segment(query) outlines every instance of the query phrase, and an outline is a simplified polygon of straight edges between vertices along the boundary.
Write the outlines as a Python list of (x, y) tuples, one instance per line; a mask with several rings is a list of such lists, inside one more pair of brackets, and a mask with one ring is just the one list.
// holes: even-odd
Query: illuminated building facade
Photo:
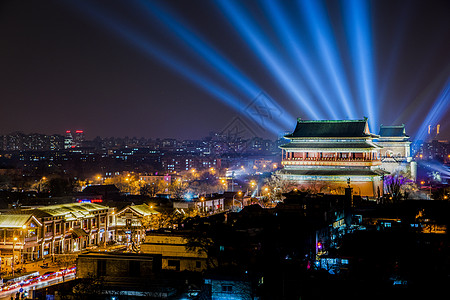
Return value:
[(122, 243), (126, 243), (132, 247), (137, 247), (145, 237), (145, 228), (143, 225), (145, 219), (147, 219), (147, 223), (151, 217), (151, 216), (160, 214), (150, 206), (146, 204), (139, 205), (130, 205), (119, 211), (117, 213), (115, 216), (115, 223), (114, 223), (116, 234), (116, 240)]
[(379, 137), (376, 143), (383, 148), (380, 151), (382, 164), (380, 168), (390, 173), (398, 171), (409, 172), (414, 180), (416, 176), (416, 164), (412, 162), (411, 151), (411, 144), (409, 137), (406, 133), (404, 124), (396, 126), (386, 126), (382, 125), (380, 126)]
[(82, 130), (76, 130), (75, 133), (74, 140), (73, 138), (74, 145), (72, 146), (78, 147), (82, 147), (82, 143), (84, 142), (84, 131)]
[(64, 141), (64, 149), (68, 149), (72, 148), (73, 142), (73, 137), (71, 131), (67, 130), (66, 133), (66, 135)]
[(32, 253), (31, 249), (39, 247), (39, 245), (37, 241), (42, 225), (35, 217), (30, 214), (17, 215), (11, 214), (0, 214), (0, 252), (1, 270), (3, 271), (10, 270), (10, 268), (16, 268), (15, 263), (20, 263), (31, 258)]
[(375, 198), (383, 193), (382, 175), (386, 173), (381, 168), (380, 147), (372, 141), (379, 137), (369, 132), (367, 118), (360, 120), (338, 120), (312, 121), (298, 119), (297, 125), (294, 132), (285, 136), (290, 142), (280, 147), (282, 151), (282, 161), (283, 169), (278, 173), (283, 179), (297, 183), (302, 187), (318, 192), (343, 194), (349, 182), (354, 194)]
[(65, 149), (76, 148), (81, 147), (84, 140), (84, 132), (81, 130), (76, 130), (73, 135), (70, 130), (67, 130), (64, 142), (64, 147)]
[[(43, 258), (49, 256), (80, 251), (92, 246), (104, 245), (109, 239), (108, 233), (110, 233), (108, 221), (109, 211), (108, 207), (92, 203), (71, 203), (67, 204), (55, 205), (42, 207), (34, 209), (26, 209), (18, 211), (14, 211), (14, 214), (9, 215), (8, 223), (10, 228), (14, 224), (15, 220), (22, 220), (20, 228), (25, 229), (23, 235), (16, 235), (24, 240), (22, 244), (16, 242), (17, 246), (23, 250), (23, 258), (26, 260), (33, 260)], [(6, 233), (4, 244), (12, 243), (13, 235)], [(1, 246), (0, 251), (4, 251)]]

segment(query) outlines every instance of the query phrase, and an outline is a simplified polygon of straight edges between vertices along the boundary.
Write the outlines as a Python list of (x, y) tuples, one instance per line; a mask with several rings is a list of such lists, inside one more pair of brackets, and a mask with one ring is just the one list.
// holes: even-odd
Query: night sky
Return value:
[[(330, 65), (323, 62), (314, 39), (328, 31), (333, 33), (329, 49), (342, 68), (340, 79), (348, 87), (352, 100), (348, 103), (358, 119), (366, 115), (357, 88), (361, 76), (355, 73), (352, 66), (355, 56), (350, 50), (353, 36), (346, 31), (347, 18), (344, 7), (348, 1), (315, 2), (325, 9), (328, 28), (321, 29), (320, 24), (313, 24), (296, 1), (277, 1), (296, 35), (294, 40), (285, 39), (282, 28), (275, 28), (267, 9), (269, 1), (237, 1), (232, 3), (244, 12), (238, 19), (250, 31), (240, 30), (219, 1), (84, 1), (23, 1), (13, 0), (0, 3), (0, 94), (1, 100), (0, 135), (17, 131), (53, 134), (78, 129), (84, 130), (88, 138), (117, 136), (148, 137), (200, 138), (212, 131), (221, 132), (238, 119), (257, 134), (273, 138), (284, 130), (294, 130), (296, 117), (309, 118), (304, 102), (324, 118), (330, 118), (333, 113), (340, 118), (349, 118), (345, 111), (337, 111), (319, 104), (317, 92), (308, 83), (308, 72), (301, 68), (291, 51), (299, 40), (311, 70), (320, 75), (317, 81), (331, 107), (340, 107), (328, 78)], [(450, 1), (399, 1), (367, 1), (370, 12), (369, 45), (373, 54), (369, 64), (375, 68), (371, 72), (376, 126), (406, 123), (408, 135), (414, 136), (450, 78)], [(444, 101), (438, 121), (444, 138), (450, 138), (448, 101)], [(305, 92), (302, 105), (286, 88), (283, 72), (295, 85), (303, 83)], [(250, 45), (251, 41), (270, 47), (274, 63), (270, 68), (262, 56)], [(270, 109), (255, 116), (252, 105), (261, 104), (259, 96)], [(223, 64), (213, 64), (207, 53), (220, 58)], [(230, 67), (243, 77), (233, 77), (224, 71)], [(244, 91), (243, 78), (254, 86)], [(231, 94), (235, 100), (234, 106), (228, 103)], [(209, 47), (207, 52), (200, 52), (201, 47)], [(263, 35), (251, 32), (255, 27)], [(377, 134), (379, 128), (371, 128)]]

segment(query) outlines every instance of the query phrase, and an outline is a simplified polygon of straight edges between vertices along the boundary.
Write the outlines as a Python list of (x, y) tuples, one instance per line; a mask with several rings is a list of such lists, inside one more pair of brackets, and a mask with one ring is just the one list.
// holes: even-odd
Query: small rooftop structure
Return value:
[(380, 128), (379, 134), (380, 138), (394, 137), (399, 138), (404, 138), (408, 139), (409, 137), (410, 136), (406, 135), (405, 126), (404, 124), (400, 125), (392, 125), (388, 126), (384, 125), (381, 125)]

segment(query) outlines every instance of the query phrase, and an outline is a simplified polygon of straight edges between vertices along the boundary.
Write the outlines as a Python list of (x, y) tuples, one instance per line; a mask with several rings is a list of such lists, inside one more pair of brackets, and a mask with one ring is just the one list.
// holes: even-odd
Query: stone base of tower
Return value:
[(367, 177), (345, 176), (301, 176), (284, 173), (286, 174), (279, 174), (283, 179), (291, 182), (300, 189), (306, 189), (316, 193), (339, 194), (343, 195), (348, 185), (348, 179), (350, 183), (350, 186), (353, 190), (353, 195), (359, 195), (363, 197), (368, 197), (374, 199), (378, 198), (379, 196), (383, 196), (383, 184), (380, 176)]

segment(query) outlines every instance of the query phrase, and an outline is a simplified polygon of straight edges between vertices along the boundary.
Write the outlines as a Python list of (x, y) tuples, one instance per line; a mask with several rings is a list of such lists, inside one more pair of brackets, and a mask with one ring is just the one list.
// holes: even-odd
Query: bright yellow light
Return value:
[(19, 239), (16, 237), (14, 237), (14, 241), (17, 241)]
[(23, 225), (22, 228), (22, 229), (26, 229), (27, 227), (27, 225)]
[(420, 183), (421, 185), (425, 184), (425, 181), (421, 181)]
[(242, 195), (242, 192), (240, 191), (239, 190), (238, 195)]

